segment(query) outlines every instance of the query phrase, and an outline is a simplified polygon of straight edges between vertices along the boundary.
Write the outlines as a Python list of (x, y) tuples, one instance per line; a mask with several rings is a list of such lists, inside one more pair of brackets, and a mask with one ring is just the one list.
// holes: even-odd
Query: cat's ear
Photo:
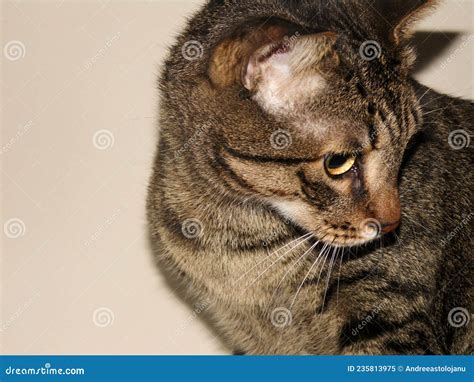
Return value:
[(227, 38), (220, 42), (212, 52), (209, 64), (208, 74), (212, 84), (219, 88), (227, 87), (239, 81), (240, 82), (242, 67), (253, 52), (263, 46), (280, 41), (289, 33), (289, 28), (278, 25), (267, 25), (249, 31), (245, 31)]
[(314, 74), (317, 70), (322, 74), (329, 71), (339, 64), (339, 58), (334, 49), (334, 45), (338, 36), (333, 31), (301, 36), (297, 34), (289, 38), (284, 39), (275, 43), (268, 44), (264, 46), (252, 53), (242, 68), (241, 84), (248, 90), (253, 91), (261, 80), (271, 81), (274, 86), (284, 82), (286, 78), (293, 81), (299, 77), (303, 78), (307, 72)]
[(413, 32), (413, 25), (437, 5), (438, 0), (373, 0), (374, 10), (374, 17), (378, 22), (378, 26), (381, 34), (389, 40), (392, 44), (398, 45), (402, 42), (410, 38)]
[(303, 35), (293, 26), (275, 24), (257, 28), (251, 31), (241, 33), (223, 40), (212, 52), (208, 70), (208, 74), (212, 84), (219, 88), (227, 87), (235, 83), (240, 83), (249, 88), (256, 79), (260, 66), (269, 63), (290, 64), (300, 69), (306, 65), (320, 61), (321, 68), (329, 62), (329, 52), (332, 48), (337, 37), (333, 32), (328, 32), (310, 35)]

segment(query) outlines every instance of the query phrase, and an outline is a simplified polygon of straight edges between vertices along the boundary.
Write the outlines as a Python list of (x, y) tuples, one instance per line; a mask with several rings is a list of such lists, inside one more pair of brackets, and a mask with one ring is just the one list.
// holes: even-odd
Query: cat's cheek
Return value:
[(282, 216), (291, 221), (295, 224), (309, 231), (317, 232), (321, 224), (318, 217), (319, 214), (313, 208), (303, 201), (297, 200), (290, 201), (286, 200), (271, 199), (270, 203)]

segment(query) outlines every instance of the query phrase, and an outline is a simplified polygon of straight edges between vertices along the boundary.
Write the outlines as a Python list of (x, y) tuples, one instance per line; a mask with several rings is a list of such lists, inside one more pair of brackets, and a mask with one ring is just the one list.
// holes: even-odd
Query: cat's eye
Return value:
[(356, 155), (347, 154), (334, 154), (326, 157), (324, 164), (325, 165), (325, 169), (330, 176), (337, 176), (342, 175), (348, 172), (354, 165), (356, 161)]

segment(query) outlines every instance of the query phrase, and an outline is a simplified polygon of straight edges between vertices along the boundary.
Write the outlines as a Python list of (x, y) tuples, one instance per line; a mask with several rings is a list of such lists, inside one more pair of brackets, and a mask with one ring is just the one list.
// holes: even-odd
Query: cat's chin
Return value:
[(292, 222), (292, 223), (302, 237), (310, 237), (313, 244), (318, 244), (318, 248), (324, 246), (338, 248), (351, 248), (364, 247), (368, 248), (372, 245), (379, 245), (380, 240), (386, 241), (385, 239), (391, 234), (385, 234), (381, 232), (369, 237), (362, 236), (358, 237), (345, 238), (343, 235), (326, 233), (309, 229), (307, 229)]
[(322, 235), (315, 234), (315, 238), (321, 237), (321, 239), (315, 239), (320, 241), (321, 243), (329, 245), (336, 248), (350, 248), (364, 246), (368, 245), (377, 241), (382, 236), (377, 236), (374, 238), (369, 239), (365, 238), (345, 240), (341, 240), (335, 237), (330, 237)]

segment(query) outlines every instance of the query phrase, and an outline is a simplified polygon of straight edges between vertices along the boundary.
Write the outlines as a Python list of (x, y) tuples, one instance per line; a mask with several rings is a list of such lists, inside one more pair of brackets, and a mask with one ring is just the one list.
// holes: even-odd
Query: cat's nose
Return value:
[(396, 229), (399, 224), (401, 216), (401, 207), (398, 192), (395, 188), (391, 188), (379, 192), (375, 195), (370, 203), (369, 208), (375, 219), (379, 220), (381, 227), (381, 231), (384, 233), (390, 232)]
[(400, 220), (397, 220), (399, 221), (387, 223), (381, 224), (381, 231), (384, 233), (388, 233), (393, 231), (399, 226), (400, 222)]

